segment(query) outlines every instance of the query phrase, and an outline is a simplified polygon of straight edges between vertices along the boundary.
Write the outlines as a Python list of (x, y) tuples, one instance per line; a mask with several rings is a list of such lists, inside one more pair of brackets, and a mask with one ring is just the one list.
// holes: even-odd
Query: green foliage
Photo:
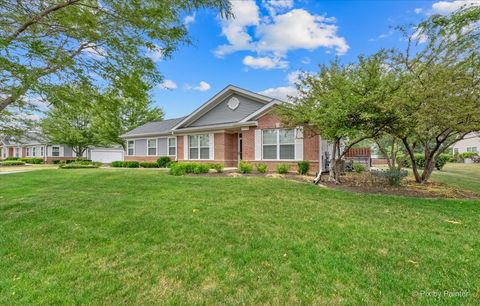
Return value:
[(216, 170), (217, 173), (222, 173), (224, 170), (224, 168), (222, 164), (218, 163), (212, 163), (211, 165), (210, 163), (210, 168)]
[(99, 168), (101, 164), (102, 163), (86, 162), (88, 161), (79, 162), (75, 161), (75, 162), (60, 164), (59, 168), (62, 169), (90, 169)]
[(168, 172), (172, 175), (177, 176), (188, 174), (199, 174), (208, 173), (212, 165), (211, 165), (207, 163), (173, 163), (170, 167), (170, 172)]
[(473, 157), (478, 156), (478, 153), (474, 152), (462, 152), (464, 153), (460, 153), (459, 156), (462, 160), (468, 159)]
[(138, 168), (140, 167), (140, 163), (137, 161), (125, 161), (124, 163), (124, 167), (129, 168)]
[(244, 174), (251, 173), (253, 169), (253, 168), (252, 164), (249, 163), (244, 161), (240, 161), (238, 169), (239, 172)]
[(112, 167), (124, 167), (124, 161), (113, 161), (111, 164)]
[(160, 157), (157, 161), (157, 162), (160, 168), (165, 168), (169, 167), (169, 166), (171, 162), (171, 158), (167, 156), (164, 156)]
[(372, 176), (380, 178), (385, 181), (391, 186), (399, 186), (404, 178), (408, 175), (408, 171), (404, 170), (392, 169), (388, 169), (386, 170), (372, 170), (371, 173)]
[(159, 166), (157, 162), (140, 162), (140, 167), (145, 168), (158, 168)]
[(266, 173), (267, 169), (267, 165), (264, 163), (257, 163), (256, 166), (257, 171), (260, 173)]
[(4, 160), (10, 161), (8, 160), (21, 160), (21, 158), (17, 157), (8, 157)]
[(450, 162), (453, 160), (453, 156), (451, 154), (447, 154), (443, 153), (445, 154), (441, 154), (436, 158), (435, 163), (435, 168), (438, 170), (442, 170), (442, 168), (448, 163), (446, 162)]
[(0, 161), (0, 166), (14, 166), (25, 165), (25, 163), (24, 161), (16, 160), (7, 160), (3, 161)]
[(41, 158), (22, 158), (20, 159), (26, 163), (31, 164), (41, 164), (45, 161)]
[(307, 161), (301, 161), (297, 163), (298, 172), (300, 175), (304, 175), (308, 174), (309, 169), (310, 167), (310, 163)]
[(280, 174), (284, 174), (288, 173), (289, 169), (289, 166), (286, 164), (281, 164), (277, 166), (277, 172)]
[(362, 163), (357, 162), (353, 162), (353, 170), (358, 173), (361, 173), (366, 171), (366, 166)]

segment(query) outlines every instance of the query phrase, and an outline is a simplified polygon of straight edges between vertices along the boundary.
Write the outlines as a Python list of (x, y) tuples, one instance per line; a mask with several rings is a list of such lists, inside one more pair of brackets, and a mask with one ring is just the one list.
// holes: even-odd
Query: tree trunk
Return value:
[(330, 164), (329, 175), (329, 180), (337, 184), (339, 183), (340, 171), (341, 158), (340, 149), (340, 139), (336, 139), (333, 145), (332, 155), (332, 159)]
[(413, 149), (409, 144), (407, 138), (402, 138), (402, 141), (409, 156), (411, 161), (413, 174), (417, 183), (422, 183), (421, 175), (419, 174), (417, 166), (416, 161), (414, 154)]

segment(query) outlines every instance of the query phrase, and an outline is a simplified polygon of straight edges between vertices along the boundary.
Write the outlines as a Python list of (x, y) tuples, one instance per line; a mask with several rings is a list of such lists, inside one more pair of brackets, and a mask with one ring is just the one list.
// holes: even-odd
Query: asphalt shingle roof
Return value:
[(169, 133), (172, 128), (186, 117), (179, 117), (181, 118), (168, 119), (159, 121), (155, 121), (149, 122), (130, 131), (122, 135), (122, 137), (134, 136), (138, 135), (151, 134), (155, 133), (156, 134), (165, 134)]

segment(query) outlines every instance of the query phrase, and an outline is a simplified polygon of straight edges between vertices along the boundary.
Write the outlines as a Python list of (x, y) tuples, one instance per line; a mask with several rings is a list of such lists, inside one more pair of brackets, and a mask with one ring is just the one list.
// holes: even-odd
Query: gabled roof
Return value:
[(182, 120), (186, 117), (179, 117), (181, 118), (176, 118), (149, 122), (130, 131), (120, 136), (120, 137), (124, 137), (143, 136), (154, 135), (169, 134), (172, 128)]
[(37, 132), (31, 132), (17, 139), (11, 138), (6, 138), (2, 140), (5, 146), (19, 146), (32, 145), (45, 144), (48, 142), (47, 141), (43, 135)]
[(222, 90), (202, 105), (172, 128), (172, 130), (177, 130), (187, 126), (199, 118), (224, 100), (228, 96), (235, 93), (266, 105), (273, 101), (275, 99), (247, 90), (241, 88), (233, 85), (229, 85)]

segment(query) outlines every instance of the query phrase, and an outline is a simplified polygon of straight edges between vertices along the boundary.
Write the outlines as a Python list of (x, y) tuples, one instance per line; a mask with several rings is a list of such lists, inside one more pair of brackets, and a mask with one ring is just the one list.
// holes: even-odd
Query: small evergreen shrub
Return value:
[(158, 166), (161, 168), (167, 168), (171, 162), (171, 158), (167, 156), (161, 156), (157, 161)]
[(198, 163), (200, 164), (196, 164), (193, 168), (193, 173), (195, 174), (199, 174), (208, 173), (210, 169), (210, 165), (208, 164)]
[(298, 173), (301, 175), (305, 175), (307, 174), (309, 170), (310, 164), (308, 161), (299, 161), (297, 165), (298, 169)]
[(157, 163), (158, 162), (140, 162), (140, 167), (145, 168), (157, 168), (159, 167)]
[(0, 166), (18, 166), (25, 165), (25, 162), (20, 160), (5, 160), (0, 162)]
[(18, 157), (8, 157), (4, 160), (6, 161), (19, 160), (21, 159)]
[(453, 160), (453, 156), (449, 154), (440, 154), (437, 158), (435, 162), (435, 168), (438, 170), (442, 170), (442, 168), (448, 163), (446, 162), (450, 162)]
[(476, 156), (478, 156), (478, 153), (474, 152), (464, 152), (459, 154), (459, 157), (463, 160), (475, 157)]
[(239, 172), (244, 174), (251, 173), (253, 168), (252, 164), (248, 163), (249, 162), (240, 161), (239, 166)]
[(366, 167), (363, 163), (355, 162), (354, 161), (352, 168), (353, 166), (353, 170), (358, 173), (361, 173), (366, 171)]
[(140, 167), (140, 163), (137, 161), (125, 161), (124, 163), (124, 167), (129, 168), (138, 168)]
[(377, 177), (385, 181), (391, 186), (399, 186), (404, 178), (408, 175), (408, 171), (404, 170), (393, 169), (389, 169), (387, 170), (372, 170), (371, 172), (372, 176)]
[(52, 160), (52, 163), (55, 164), (60, 164), (61, 162), (61, 160)]
[(111, 164), (112, 167), (124, 167), (124, 161), (113, 161)]
[(284, 164), (281, 164), (277, 166), (277, 172), (280, 174), (284, 174), (288, 173), (289, 169), (288, 165)]
[(217, 173), (222, 173), (224, 169), (223, 165), (219, 163), (214, 163), (210, 165), (210, 168), (216, 170)]
[(264, 163), (258, 163), (257, 165), (256, 163), (256, 168), (259, 173), (266, 173), (267, 169), (267, 165)]
[(61, 164), (59, 167), (61, 169), (92, 169), (97, 168), (102, 164), (100, 163), (84, 161), (81, 161), (83, 162), (74, 162)]

